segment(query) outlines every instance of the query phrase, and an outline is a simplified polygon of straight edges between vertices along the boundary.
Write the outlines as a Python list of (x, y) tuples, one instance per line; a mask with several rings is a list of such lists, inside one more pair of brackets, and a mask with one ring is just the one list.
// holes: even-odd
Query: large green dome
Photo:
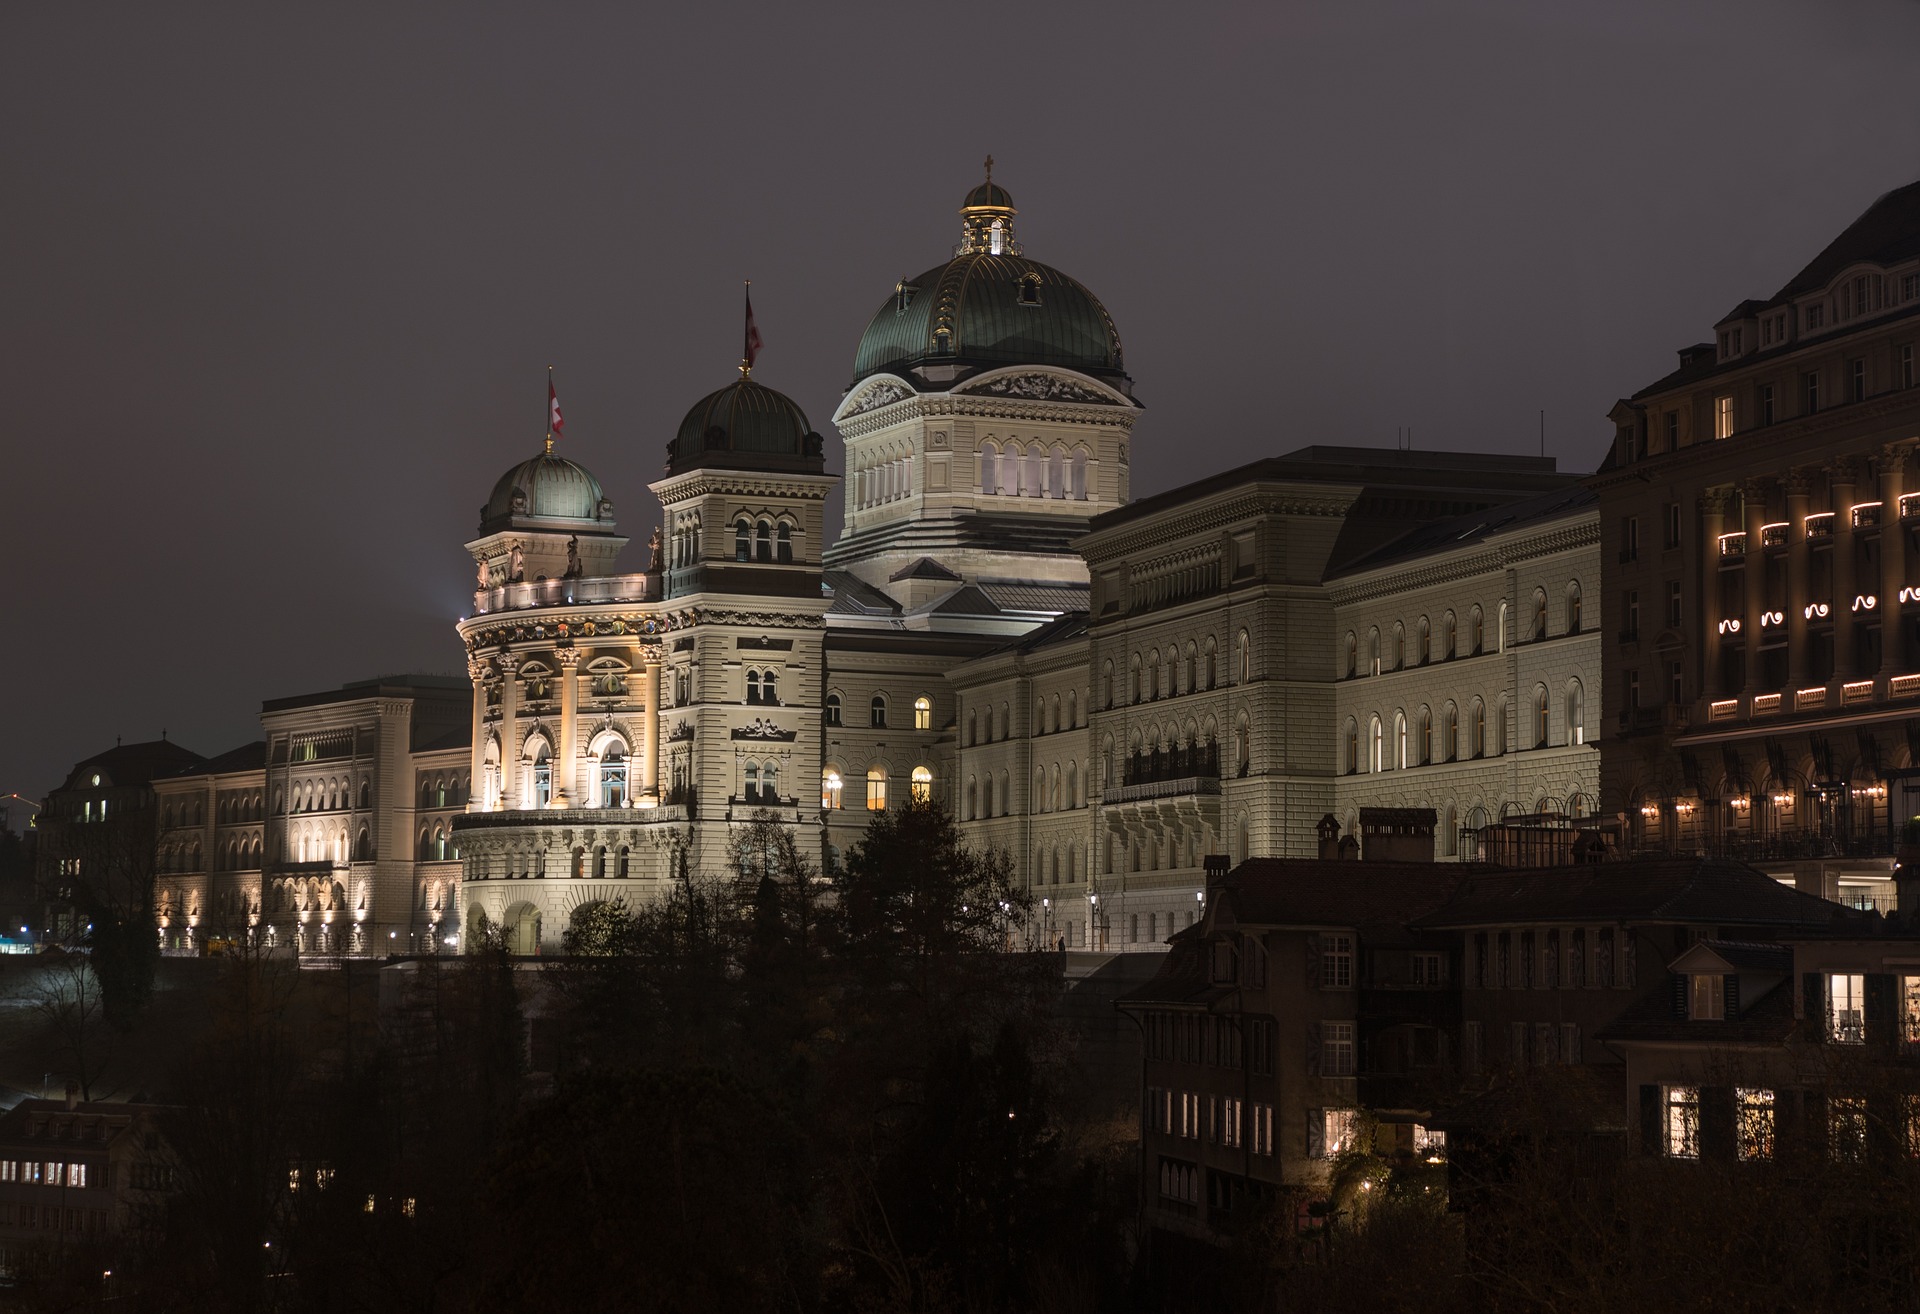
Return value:
[(1019, 365), (1057, 366), (1109, 379), (1124, 379), (1122, 345), (1110, 315), (1090, 290), (1063, 272), (1023, 256), (1013, 233), (1014, 210), (1010, 193), (990, 180), (969, 193), (962, 208), (963, 238), (952, 259), (900, 284), (872, 318), (857, 348), (853, 383), (882, 371), (912, 378), (912, 372), (926, 366), (956, 367), (940, 381), (945, 385), (967, 370)]
[(797, 469), (821, 464), (822, 441), (797, 403), (781, 393), (745, 376), (699, 400), (686, 414), (668, 451), (668, 472), (673, 473), (703, 465), (744, 468)]
[(497, 482), (481, 515), (483, 532), (533, 520), (558, 520), (572, 522), (605, 522), (611, 527), (612, 507), (596, 478), (582, 466), (549, 450), (508, 470)]

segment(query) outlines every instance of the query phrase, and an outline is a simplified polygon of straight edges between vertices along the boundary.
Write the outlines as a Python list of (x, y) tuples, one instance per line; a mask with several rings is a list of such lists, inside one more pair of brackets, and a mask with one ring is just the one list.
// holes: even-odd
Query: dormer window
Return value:
[(1040, 293), (1041, 282), (1037, 275), (1029, 274), (1020, 280), (1019, 287), (1018, 300), (1020, 305), (1037, 307), (1041, 304)]
[(1725, 978), (1718, 974), (1694, 974), (1689, 978), (1690, 990), (1689, 1018), (1696, 1021), (1713, 1020), (1725, 1020)]
[(1904, 302), (1920, 298), (1920, 273), (1910, 273), (1902, 276), (1901, 283), (1901, 297)]
[(1802, 311), (1803, 330), (1807, 332), (1814, 332), (1823, 328), (1825, 319), (1825, 304), (1816, 303), (1804, 307)]
[(895, 286), (896, 314), (904, 313), (909, 307), (919, 289), (916, 285), (910, 284), (903, 279)]

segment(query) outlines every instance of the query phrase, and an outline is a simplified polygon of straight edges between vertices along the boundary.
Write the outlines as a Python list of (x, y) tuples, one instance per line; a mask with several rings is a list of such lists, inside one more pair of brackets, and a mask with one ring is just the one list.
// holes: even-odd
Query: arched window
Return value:
[(913, 801), (917, 803), (925, 803), (930, 801), (932, 788), (932, 772), (927, 766), (917, 766), (912, 770), (910, 791)]
[(1378, 675), (1381, 671), (1380, 633), (1377, 627), (1371, 627), (1369, 631), (1367, 649), (1368, 675)]
[(1392, 668), (1396, 670), (1403, 669), (1405, 665), (1405, 628), (1402, 622), (1396, 621), (1393, 628)]
[(830, 726), (839, 726), (843, 724), (842, 715), (842, 703), (841, 696), (837, 693), (829, 693), (825, 701), (825, 716), (826, 724)]
[(929, 698), (923, 695), (915, 699), (914, 706), (914, 729), (923, 731), (931, 729), (932, 704)]
[(761, 674), (761, 701), (766, 704), (773, 705), (779, 705), (779, 699), (777, 683), (778, 671), (768, 669)]
[(1576, 678), (1569, 681), (1565, 696), (1565, 715), (1568, 743), (1578, 745), (1585, 744), (1584, 721), (1584, 692), (1582, 682)]
[(1548, 610), (1547, 597), (1544, 589), (1535, 589), (1531, 639), (1537, 641), (1545, 639), (1548, 635)]
[(1129, 661), (1128, 694), (1128, 703), (1135, 704), (1141, 701), (1142, 694), (1141, 687), (1141, 664), (1139, 656), (1135, 654)]
[(1492, 750), (1497, 756), (1508, 752), (1507, 737), (1508, 733), (1509, 707), (1507, 695), (1503, 694), (1498, 701), (1494, 713), (1493, 740)]
[(628, 783), (628, 766), (623, 744), (616, 740), (608, 743), (602, 752), (599, 771), (600, 789), (600, 806), (613, 808), (623, 807), (627, 801)]
[(1482, 609), (1477, 604), (1470, 609), (1468, 627), (1468, 655), (1476, 656), (1482, 653), (1484, 645), (1484, 622)]
[(1247, 631), (1242, 630), (1237, 637), (1238, 655), (1238, 678), (1241, 683), (1251, 682), (1251, 648), (1250, 637)]
[(444, 828), (436, 827), (433, 839), (434, 859), (443, 861), (448, 857), (447, 844), (447, 834)]
[(1547, 747), (1550, 742), (1550, 704), (1548, 692), (1545, 685), (1537, 687), (1534, 702), (1534, 747), (1539, 748)]
[(981, 443), (979, 451), (979, 492), (984, 495), (991, 495), (997, 493), (998, 457), (998, 449), (996, 444), (990, 441)]
[(969, 777), (964, 791), (962, 820), (972, 820), (978, 816), (978, 783), (976, 777)]
[(1063, 447), (1055, 446), (1052, 450), (1048, 460), (1047, 475), (1048, 494), (1055, 499), (1064, 499), (1066, 495), (1066, 486), (1065, 453)]
[(782, 563), (792, 563), (793, 557), (792, 526), (785, 522), (780, 522), (777, 528), (777, 560)]
[(1450, 609), (1444, 615), (1442, 623), (1442, 658), (1450, 660), (1456, 656), (1456, 616)]
[(1578, 581), (1569, 582), (1567, 590), (1567, 631), (1571, 634), (1577, 634), (1581, 632), (1583, 620), (1582, 613), (1582, 594)]
[(760, 562), (771, 562), (773, 558), (772, 535), (772, 526), (769, 520), (763, 519), (758, 522), (756, 544), (756, 560)]
[(1348, 717), (1343, 730), (1343, 752), (1342, 757), (1344, 774), (1357, 774), (1359, 762), (1359, 735), (1357, 721), (1352, 717)]
[(1114, 705), (1114, 667), (1110, 659), (1103, 663), (1102, 672), (1102, 704), (1104, 709), (1111, 710)]
[(759, 779), (760, 768), (758, 762), (749, 761), (744, 764), (743, 772), (744, 776), (744, 785), (741, 796), (748, 802), (757, 802), (760, 796)]
[(833, 810), (842, 808), (843, 779), (839, 771), (831, 767), (823, 769), (822, 781), (821, 807), (825, 810)]
[(1404, 769), (1409, 765), (1408, 748), (1408, 728), (1406, 714), (1402, 711), (1396, 711), (1394, 719), (1394, 765), (1396, 769)]
[(1207, 690), (1215, 689), (1217, 680), (1216, 665), (1217, 652), (1214, 639), (1209, 635), (1203, 650), (1204, 678), (1204, 685)]
[(761, 673), (754, 669), (748, 669), (745, 674), (745, 700), (748, 705), (761, 703)]
[(1356, 634), (1352, 631), (1348, 631), (1345, 637), (1343, 648), (1342, 673), (1345, 678), (1354, 678), (1357, 673), (1357, 657), (1358, 647)]
[(1378, 773), (1383, 769), (1384, 747), (1383, 725), (1380, 717), (1376, 714), (1370, 717), (1368, 729), (1368, 771)]
[(1090, 495), (1088, 485), (1088, 458), (1085, 450), (1075, 450), (1071, 460), (1071, 475), (1073, 495), (1076, 500), (1087, 500)]
[(743, 517), (736, 522), (734, 552), (736, 562), (745, 562), (750, 559), (752, 527), (750, 521)]
[(530, 790), (531, 806), (535, 808), (547, 808), (552, 796), (552, 765), (550, 751), (545, 739), (536, 739), (532, 747)]
[(871, 700), (870, 707), (870, 726), (876, 728), (885, 728), (887, 724), (887, 706), (884, 695), (875, 694)]
[(1483, 758), (1486, 754), (1486, 713), (1484, 704), (1481, 699), (1475, 698), (1471, 704), (1470, 717), (1470, 756), (1475, 759)]
[(1068, 692), (1067, 701), (1067, 729), (1078, 728), (1077, 688)]
[(1508, 602), (1503, 599), (1499, 605), (1497, 618), (1496, 641), (1496, 653), (1504, 653), (1508, 627)]
[(978, 816), (985, 818), (991, 818), (994, 814), (994, 802), (995, 794), (993, 777), (989, 772), (981, 781), (981, 808)]
[(761, 779), (761, 802), (770, 805), (776, 805), (780, 802), (779, 785), (779, 770), (777, 762), (773, 760), (767, 760), (762, 764)]
[(1430, 707), (1422, 706), (1417, 716), (1416, 729), (1415, 755), (1414, 760), (1416, 765), (1426, 765), (1432, 762), (1432, 713)]
[(1078, 791), (1078, 780), (1077, 763), (1069, 761), (1066, 768), (1066, 806), (1070, 808), (1076, 808), (1080, 806)]
[(1423, 615), (1418, 618), (1416, 629), (1416, 649), (1415, 658), (1416, 664), (1423, 666), (1429, 662), (1431, 649), (1431, 625), (1427, 616)]
[(876, 766), (869, 769), (867, 776), (867, 795), (866, 806), (869, 811), (884, 811), (887, 806), (887, 774), (884, 768)]
[(1444, 710), (1441, 731), (1440, 760), (1450, 762), (1455, 760), (1458, 752), (1458, 713), (1456, 705), (1449, 700)]

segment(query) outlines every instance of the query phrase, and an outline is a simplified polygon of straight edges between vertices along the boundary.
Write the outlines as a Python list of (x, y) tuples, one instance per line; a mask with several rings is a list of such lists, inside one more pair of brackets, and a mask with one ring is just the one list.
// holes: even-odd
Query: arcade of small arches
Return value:
[[(1073, 759), (1034, 767), (1028, 812), (1039, 815), (1082, 809), (1090, 804), (1083, 787), (1084, 773), (1080, 763)], [(1002, 768), (997, 774), (991, 771), (969, 775), (962, 796), (960, 819), (968, 821), (1011, 815), (1014, 810), (1011, 770)]]
[(1070, 449), (1062, 443), (1040, 441), (1025, 443), (1010, 438), (1002, 444), (990, 438), (981, 441), (978, 451), (979, 473), (978, 490), (982, 495), (1084, 501), (1091, 497), (1088, 475), (1092, 452), (1084, 443), (1076, 443)]
[(329, 777), (295, 782), (284, 796), (277, 786), (274, 793), (273, 810), (275, 814), (295, 815), (312, 812), (363, 810), (370, 808), (372, 800), (370, 778), (362, 777), (356, 786), (351, 778)]
[[(581, 806), (600, 808), (630, 807), (634, 799), (631, 731), (615, 724), (606, 724), (596, 731), (588, 744), (585, 760), (587, 769), (586, 800)], [(541, 809), (552, 806), (555, 796), (555, 746), (546, 728), (536, 722), (524, 737), (515, 770), (518, 796), (524, 809)], [(480, 810), (492, 811), (506, 807), (506, 778), (502, 765), (498, 733), (489, 730), (482, 754)], [(768, 672), (768, 690), (774, 686)]]
[(757, 516), (742, 513), (733, 521), (734, 557), (735, 562), (790, 563), (795, 559), (794, 544), (800, 532), (798, 522), (788, 513), (783, 512), (776, 514), (762, 513)]
[[(996, 706), (990, 702), (981, 707), (969, 707), (965, 715), (962, 746), (971, 747), (1006, 740), (1012, 736), (1010, 703), (1003, 700)], [(1035, 700), (1032, 734), (1037, 737), (1082, 728), (1078, 691), (1070, 688), (1063, 699), (1059, 692)]]
[[(1213, 634), (1198, 638), (1171, 642), (1163, 647), (1155, 646), (1130, 654), (1125, 675), (1125, 689), (1115, 691), (1116, 668), (1111, 658), (1103, 663), (1101, 673), (1101, 703), (1108, 710), (1116, 706), (1116, 691), (1127, 705), (1131, 705), (1216, 689), (1219, 683), (1218, 640)], [(1241, 683), (1251, 679), (1251, 640), (1244, 629), (1235, 638), (1236, 665)]]
[[(1498, 695), (1491, 709), (1480, 695), (1466, 700), (1464, 714), (1459, 703), (1449, 698), (1436, 709), (1430, 704), (1365, 714), (1364, 728), (1359, 715), (1347, 715), (1341, 728), (1340, 759), (1342, 774), (1355, 775), (1498, 757), (1515, 750), (1508, 737), (1511, 707), (1507, 694)], [(1560, 688), (1558, 700), (1545, 683), (1537, 684), (1525, 706), (1525, 718), (1518, 727), (1522, 747), (1532, 750), (1584, 745), (1588, 739), (1585, 688), (1579, 677), (1569, 677)]]
[[(1428, 614), (1418, 615), (1411, 627), (1397, 619), (1384, 631), (1377, 625), (1369, 627), (1363, 639), (1357, 630), (1348, 630), (1341, 641), (1339, 671), (1346, 680), (1486, 654), (1486, 614), (1478, 603), (1466, 609), (1463, 636), (1460, 619), (1452, 608), (1443, 611), (1436, 626)], [(1588, 633), (1580, 581), (1568, 580), (1561, 593), (1560, 629), (1553, 630), (1549, 593), (1544, 587), (1534, 589), (1526, 617), (1524, 642), (1536, 642)], [(1492, 652), (1503, 653), (1507, 648), (1510, 623), (1509, 604), (1503, 599), (1496, 608)]]

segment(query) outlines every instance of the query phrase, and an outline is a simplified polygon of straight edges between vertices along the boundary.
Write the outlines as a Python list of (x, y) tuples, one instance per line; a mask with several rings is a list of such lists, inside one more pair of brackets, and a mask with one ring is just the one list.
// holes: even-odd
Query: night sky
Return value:
[(568, 420), (565, 450), (605, 484), (641, 567), (664, 445), (691, 402), (734, 377), (746, 276), (766, 345), (754, 377), (793, 395), (825, 433), (862, 328), (896, 282), (944, 259), (985, 154), (1014, 196), (1026, 252), (1089, 284), (1115, 316), (1145, 412), (1133, 451), (1135, 495), (1312, 441), (1391, 445), (1404, 425), (1418, 446), (1534, 451), (1544, 408), (1549, 453), (1584, 471), (1601, 457), (1611, 402), (1656, 377), (1742, 297), (1769, 295), (1879, 193), (1920, 176), (1920, 6), (1913, 3), (1631, 4), (375, 5), (12, 5), (0, 38), (0, 395), (5, 397), (5, 689), (0, 791), (40, 795), (85, 754), (161, 733), (209, 755), (256, 737), (259, 702), (393, 671), (463, 671), (452, 622), (471, 603), (465, 542), (499, 473), (539, 449), (550, 362)]

